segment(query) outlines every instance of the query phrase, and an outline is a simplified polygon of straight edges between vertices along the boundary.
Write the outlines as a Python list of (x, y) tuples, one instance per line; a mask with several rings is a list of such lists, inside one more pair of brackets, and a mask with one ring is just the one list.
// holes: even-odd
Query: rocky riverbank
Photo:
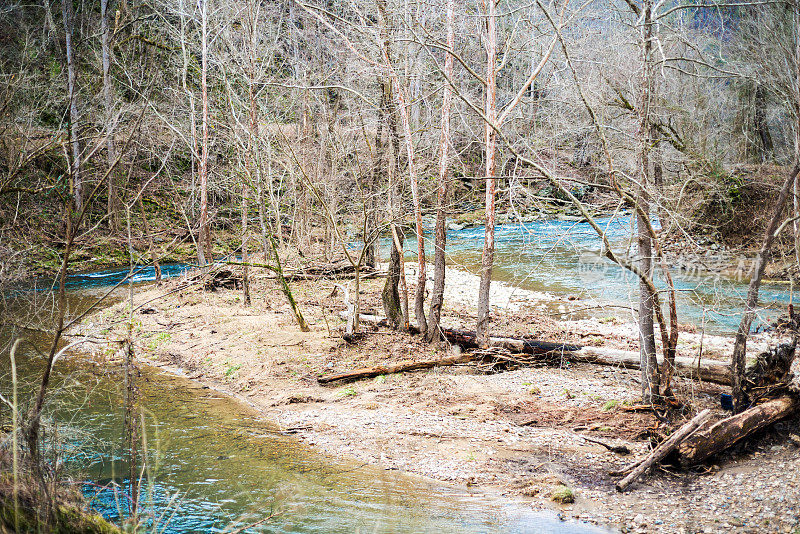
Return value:
[[(632, 461), (630, 456), (619, 456), (595, 441), (628, 447), (635, 456), (646, 453), (649, 438), (667, 430), (652, 414), (630, 411), (640, 393), (637, 373), (617, 368), (565, 363), (558, 367), (528, 367), (496, 374), (478, 374), (472, 365), (440, 368), (425, 372), (381, 376), (370, 380), (324, 387), (316, 382), (318, 376), (382, 363), (436, 358), (457, 349), (441, 345), (429, 346), (406, 334), (368, 327), (366, 336), (353, 345), (342, 340), (341, 295), (333, 295), (333, 280), (294, 283), (294, 293), (313, 329), (305, 333), (296, 328), (288, 306), (273, 280), (262, 275), (252, 282), (253, 305), (243, 306), (240, 291), (222, 289), (207, 291), (179, 279), (135, 292), (136, 353), (140, 361), (175, 371), (243, 398), (258, 408), (265, 418), (325, 452), (354, 458), (389, 469), (400, 469), (452, 483), (478, 486), (528, 501), (534, 508), (556, 508), (564, 515), (632, 532), (793, 532), (800, 527), (800, 457), (788, 436), (797, 432), (797, 423), (784, 423), (696, 471), (659, 471), (622, 496), (614, 491), (615, 478), (607, 473)], [(493, 285), (493, 330), (498, 333), (531, 335), (543, 340), (633, 348), (637, 346), (636, 327), (611, 313), (598, 312), (578, 319), (561, 319), (586, 304), (566, 297), (520, 290), (499, 282)], [(477, 277), (454, 269), (448, 271), (445, 325), (467, 327), (473, 324)], [(123, 302), (93, 315), (70, 334), (122, 339), (128, 304)], [(687, 330), (681, 334), (680, 355), (725, 359), (732, 341)], [(679, 380), (675, 388), (692, 408), (719, 407), (720, 386)], [(363, 281), (363, 312), (379, 312), (381, 279)], [(750, 350), (764, 348), (770, 340), (762, 335)], [(408, 264), (407, 280), (414, 280), (414, 264)], [(106, 352), (99, 350), (95, 357), (102, 361)]]

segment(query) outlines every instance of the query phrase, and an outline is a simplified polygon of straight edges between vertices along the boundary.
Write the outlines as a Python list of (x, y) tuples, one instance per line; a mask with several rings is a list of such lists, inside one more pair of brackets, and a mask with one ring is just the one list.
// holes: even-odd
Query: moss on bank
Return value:
[(43, 499), (34, 485), (28, 482), (21, 482), (18, 495), (18, 505), (15, 506), (12, 483), (9, 476), (4, 476), (0, 489), (0, 533), (37, 533), (46, 532), (56, 534), (121, 534), (122, 530), (101, 517), (86, 510), (83, 506), (80, 494), (75, 491), (64, 490), (58, 491), (55, 497), (60, 502), (53, 508), (52, 517), (48, 520), (42, 510)]

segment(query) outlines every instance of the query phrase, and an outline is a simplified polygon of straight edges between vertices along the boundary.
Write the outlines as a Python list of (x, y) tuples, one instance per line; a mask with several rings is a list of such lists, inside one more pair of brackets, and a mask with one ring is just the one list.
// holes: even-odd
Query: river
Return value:
[[(147, 439), (148, 463), (141, 506), (158, 526), (158, 533), (221, 532), (230, 527), (250, 524), (278, 510), (278, 515), (249, 532), (601, 532), (593, 526), (561, 521), (552, 512), (535, 513), (522, 504), (367, 466), (324, 457), (290, 436), (280, 435), (245, 405), (187, 379), (145, 367), (139, 379), (139, 403), (145, 415), (144, 435)], [(57, 362), (55, 378), (46, 413), (52, 430), (47, 433), (48, 443), (60, 452), (61, 469), (80, 483), (85, 496), (105, 516), (115, 520), (127, 512), (124, 490), (127, 467), (123, 446), (121, 377), (117, 371), (100, 368), (80, 356)], [(498, 226), (495, 277), (524, 288), (578, 297), (596, 305), (632, 305), (636, 290), (629, 274), (595, 254), (601, 243), (588, 224), (574, 221), (542, 220), (533, 222)], [(681, 321), (693, 323), (715, 333), (731, 333), (735, 328), (746, 288), (743, 282), (708, 275), (675, 271)], [(45, 325), (53, 303), (47, 287), (28, 289), (8, 294), (3, 317)], [(78, 313), (128, 273), (123, 269), (72, 276), (68, 281), (70, 314)], [(477, 273), (484, 228), (467, 228), (448, 231), (448, 262)], [(28, 398), (43, 363), (30, 347), (19, 355), (22, 398)], [(786, 287), (768, 284), (762, 287), (763, 321), (778, 312), (790, 298)], [(0, 332), (2, 355), (0, 393), (9, 395), (8, 352), (9, 339), (21, 331), (6, 324)], [(630, 219), (601, 219), (614, 246), (623, 249), (630, 232)], [(153, 280), (152, 268), (142, 268), (130, 278), (135, 284)], [(29, 330), (26, 334), (40, 349), (46, 346), (47, 336)], [(181, 274), (187, 266), (166, 265), (165, 276)], [(384, 241), (382, 255), (388, 257)]]
[[(578, 297), (582, 309), (591, 308), (602, 314), (618, 314), (625, 308), (629, 309), (628, 320), (635, 320), (632, 310), (637, 309), (637, 281), (633, 274), (599, 255), (602, 243), (595, 231), (587, 222), (569, 221), (554, 219), (541, 219), (531, 222), (497, 225), (496, 230), (496, 247), (493, 279), (508, 282), (519, 288)], [(684, 270), (676, 268), (671, 270), (677, 293), (679, 322), (694, 325), (712, 334), (731, 335), (738, 329), (749, 280), (725, 277), (705, 270), (701, 264), (696, 269)], [(481, 226), (447, 231), (447, 263), (478, 274), (485, 229)], [(789, 284), (763, 283), (760, 290), (760, 310), (752, 328), (763, 327), (784, 312), (790, 299)], [(628, 247), (632, 230), (631, 218), (628, 214), (614, 217), (600, 217), (596, 219), (616, 251), (623, 253)], [(416, 242), (413, 233), (405, 242), (406, 259), (416, 261)], [(432, 231), (426, 231), (426, 260), (433, 261)], [(381, 240), (380, 256), (385, 262), (389, 254), (389, 240)], [(663, 289), (665, 285), (656, 272), (656, 284)]]
[[(147, 443), (147, 462), (140, 507), (153, 532), (176, 533), (228, 532), (261, 520), (275, 510), (277, 516), (245, 532), (349, 533), (356, 532), (497, 532), (589, 533), (605, 531), (590, 525), (560, 520), (554, 512), (535, 512), (521, 503), (370, 466), (326, 457), (292, 437), (280, 434), (246, 405), (181, 376), (144, 366), (137, 380), (139, 405), (145, 421), (142, 434)], [(78, 484), (93, 507), (112, 521), (127, 513), (128, 466), (123, 437), (123, 391), (120, 370), (98, 366), (89, 357), (77, 354), (56, 362), (53, 382), (45, 411), (45, 450), (54, 465)], [(4, 326), (0, 332), (0, 345), (3, 349), (0, 370), (0, 393), (9, 398), (11, 388), (8, 349), (11, 338), (24, 332), (30, 341), (17, 356), (20, 398), (30, 400), (44, 361), (31, 347), (46, 348), (48, 335), (8, 325), (9, 320), (31, 327), (48, 325), (48, 313), (53, 309), (52, 294), (44, 290), (8, 293), (3, 310)], [(68, 303), (71, 315), (78, 314), (126, 273), (120, 270), (71, 277)], [(153, 272), (142, 269), (133, 280), (144, 283)], [(169, 274), (181, 273), (183, 266), (171, 266)], [(8, 423), (7, 410), (0, 412), (1, 423)]]

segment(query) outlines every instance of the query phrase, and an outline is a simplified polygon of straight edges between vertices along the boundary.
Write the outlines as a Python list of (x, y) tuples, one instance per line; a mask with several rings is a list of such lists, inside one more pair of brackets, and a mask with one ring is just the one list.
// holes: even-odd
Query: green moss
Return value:
[(562, 484), (557, 486), (551, 491), (550, 495), (550, 499), (555, 502), (561, 504), (568, 504), (574, 502), (574, 494), (571, 488), (567, 486)]
[(605, 403), (601, 409), (603, 410), (601, 411), (607, 412), (611, 411), (615, 409), (619, 406), (620, 402), (619, 400), (610, 400)]
[(0, 527), (4, 526), (9, 529), (18, 528), (17, 533), (29, 533), (50, 532), (54, 534), (122, 534), (121, 530), (98, 515), (92, 514), (75, 506), (67, 505), (60, 505), (56, 507), (52, 523), (48, 525), (43, 524), (37, 510), (21, 503), (16, 514), (12, 499), (5, 499), (0, 506)]

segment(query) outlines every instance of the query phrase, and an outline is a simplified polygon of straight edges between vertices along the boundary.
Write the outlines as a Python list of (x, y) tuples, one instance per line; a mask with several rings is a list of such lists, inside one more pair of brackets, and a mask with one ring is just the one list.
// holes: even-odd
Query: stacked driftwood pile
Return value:
[(718, 420), (710, 419), (710, 410), (704, 410), (684, 425), (642, 460), (628, 469), (628, 474), (616, 486), (619, 491), (625, 491), (634, 481), (651, 467), (675, 451), (680, 464), (685, 467), (695, 465), (729, 448), (743, 439), (781, 420), (797, 414), (800, 409), (800, 358), (795, 358), (796, 340), (791, 343), (782, 344), (758, 356), (755, 365), (749, 368), (746, 375), (746, 388), (751, 407), (735, 415)]

